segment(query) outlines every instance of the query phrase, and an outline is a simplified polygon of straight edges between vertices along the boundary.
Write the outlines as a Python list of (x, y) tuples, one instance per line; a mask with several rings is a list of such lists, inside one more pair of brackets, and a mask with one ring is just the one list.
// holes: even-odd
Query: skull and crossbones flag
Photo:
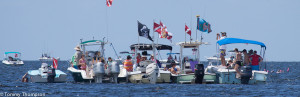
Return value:
[(143, 24), (138, 21), (138, 32), (139, 36), (145, 37), (146, 38), (152, 41), (153, 41), (149, 34), (150, 33), (150, 29), (148, 29), (146, 25)]

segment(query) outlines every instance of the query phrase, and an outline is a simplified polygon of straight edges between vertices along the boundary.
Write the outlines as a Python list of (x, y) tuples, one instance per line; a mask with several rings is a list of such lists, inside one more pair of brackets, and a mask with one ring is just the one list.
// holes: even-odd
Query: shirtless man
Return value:
[(247, 65), (248, 66), (250, 62), (250, 60), (246, 49), (245, 49), (242, 51), (244, 56), (244, 61), (243, 62), (245, 66)]
[(235, 63), (235, 68), (234, 68), (238, 74), (241, 74), (239, 70), (239, 69), (241, 65), (242, 56), (241, 55), (241, 51), (240, 53), (236, 47), (235, 50), (234, 50), (236, 54), (235, 61), (234, 59)]

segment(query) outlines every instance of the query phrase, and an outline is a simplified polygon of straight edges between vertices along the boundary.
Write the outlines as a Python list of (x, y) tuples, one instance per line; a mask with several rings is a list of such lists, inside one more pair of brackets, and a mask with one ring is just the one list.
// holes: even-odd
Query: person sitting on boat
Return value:
[(240, 53), (236, 47), (235, 50), (234, 50), (236, 54), (235, 61), (235, 68), (234, 68), (236, 72), (240, 75), (241, 74), (239, 70), (242, 65), (242, 60), (241, 51)]
[(147, 60), (147, 56), (143, 55), (141, 59), (141, 61), (143, 61)]
[[(81, 47), (77, 46), (74, 48), (76, 51), (74, 57), (75, 55), (74, 59), (75, 58), (74, 62), (75, 61), (73, 64), (75, 67), (79, 62), (79, 61), (81, 57), (81, 55), (83, 55), (83, 53), (82, 53), (80, 48)], [(78, 68), (80, 69), (80, 66), (78, 65), (79, 67)]]
[(179, 74), (180, 72), (179, 73), (180, 69), (181, 68), (176, 68), (176, 64), (177, 63), (173, 62), (171, 64), (172, 67), (168, 70), (173, 74)]
[(124, 66), (124, 67), (128, 72), (132, 72), (133, 70), (133, 63), (131, 59), (131, 57), (132, 56), (128, 55), (126, 60), (123, 62)]
[(248, 66), (250, 62), (248, 54), (246, 49), (245, 49), (241, 52), (243, 52), (244, 58), (243, 63), (246, 67), (247, 64)]
[(234, 64), (232, 60), (228, 60), (227, 65), (225, 65), (229, 68), (234, 68), (235, 65)]
[(257, 55), (257, 51), (254, 51), (253, 55), (250, 56), (250, 59), (252, 70), (259, 70), (259, 63), (263, 61), (263, 58), (259, 55)]
[(168, 58), (168, 60), (173, 60), (173, 56), (172, 58), (171, 53)]
[(100, 61), (101, 57), (101, 53), (98, 51), (96, 51), (94, 56), (93, 57), (92, 64), (96, 64), (98, 62), (102, 62)]
[(153, 53), (149, 59), (150, 60), (154, 62), (155, 62), (155, 60), (153, 55)]
[(81, 70), (86, 70), (87, 67), (85, 57), (84, 59), (85, 55), (82, 55), (80, 61), (79, 59), (79, 63), (78, 67), (79, 65)]

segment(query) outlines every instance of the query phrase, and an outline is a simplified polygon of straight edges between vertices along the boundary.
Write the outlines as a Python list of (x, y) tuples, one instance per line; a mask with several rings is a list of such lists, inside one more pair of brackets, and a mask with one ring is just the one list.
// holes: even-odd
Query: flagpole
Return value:
[[(185, 44), (186, 42), (186, 33), (187, 33), (185, 29)], [(185, 25), (186, 27), (186, 22)]]
[(199, 24), (198, 17), (199, 19), (200, 15), (195, 16), (197, 17), (197, 23), (196, 36), (196, 41), (198, 41), (197, 34), (197, 29), (198, 29), (200, 25)]

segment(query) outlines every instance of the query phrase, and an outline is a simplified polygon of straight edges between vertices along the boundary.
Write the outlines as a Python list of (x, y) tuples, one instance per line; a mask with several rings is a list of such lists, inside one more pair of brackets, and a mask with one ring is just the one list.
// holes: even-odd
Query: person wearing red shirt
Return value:
[(259, 55), (257, 55), (257, 51), (254, 51), (254, 54), (250, 56), (250, 59), (249, 57), (251, 64), (252, 70), (259, 70), (259, 63), (263, 61), (263, 58)]

